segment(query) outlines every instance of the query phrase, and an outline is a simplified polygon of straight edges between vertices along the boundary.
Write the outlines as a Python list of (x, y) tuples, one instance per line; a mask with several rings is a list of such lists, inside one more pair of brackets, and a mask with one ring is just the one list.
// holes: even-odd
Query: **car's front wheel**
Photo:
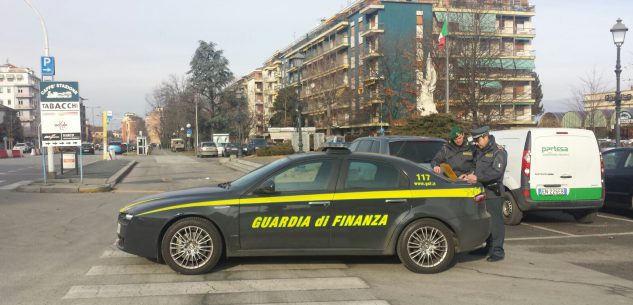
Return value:
[(175, 271), (182, 274), (191, 275), (203, 274), (209, 272), (217, 263), (222, 254), (223, 244), (220, 233), (214, 225), (205, 219), (196, 217), (182, 219), (176, 222), (169, 227), (162, 239), (161, 248), (162, 257), (167, 265)]
[(435, 273), (442, 272), (451, 266), (455, 253), (455, 246), (453, 238), (453, 232), (441, 222), (433, 219), (420, 219), (408, 225), (401, 234), (398, 240), (397, 250), (398, 256), (405, 267), (414, 272), (419, 273)]

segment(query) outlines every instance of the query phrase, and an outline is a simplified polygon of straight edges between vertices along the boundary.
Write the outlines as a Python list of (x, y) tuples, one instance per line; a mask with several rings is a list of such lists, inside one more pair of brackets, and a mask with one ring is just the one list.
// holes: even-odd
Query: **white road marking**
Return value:
[(357, 289), (365, 289), (370, 287), (363, 280), (357, 277), (332, 277), (328, 278), (292, 279), (237, 280), (194, 282), (162, 283), (138, 284), (106, 285), (90, 285), (72, 286), (62, 299), (99, 298), (130, 297), (210, 294), (229, 293), (256, 292), (289, 291), (332, 290)]
[(360, 300), (358, 301), (342, 301), (320, 302), (312, 302), (290, 303), (268, 303), (248, 304), (251, 305), (389, 305), (390, 303), (384, 300)]
[[(108, 265), (94, 266), (90, 268), (86, 275), (90, 276), (101, 275), (121, 275), (144, 274), (154, 274), (175, 273), (168, 266), (159, 264), (137, 264), (135, 265)], [(248, 271), (259, 271), (282, 270), (309, 270), (332, 269), (345, 269), (349, 267), (341, 263), (330, 263), (316, 264), (310, 263), (312, 264), (244, 264), (224, 269), (223, 272)]]
[(0, 187), (0, 190), (12, 190), (18, 187), (30, 184), (30, 183), (34, 181), (31, 180), (26, 180), (7, 185)]
[(560, 231), (544, 227), (536, 225), (534, 225), (526, 223), (521, 223), (521, 225), (523, 225), (539, 229), (555, 233), (567, 236), (576, 236), (576, 235)]
[(615, 233), (593, 234), (580, 235), (562, 236), (558, 236), (536, 237), (530, 237), (510, 238), (506, 238), (505, 241), (520, 241), (537, 240), (560, 239), (577, 238), (600, 237), (623, 236), (633, 236), (633, 232), (623, 232), (621, 233)]
[(105, 250), (104, 252), (101, 256), (101, 258), (128, 258), (137, 257), (136, 255), (130, 254), (117, 249), (116, 250), (108, 249), (109, 250)]
[(617, 217), (613, 217), (600, 214), (599, 214), (596, 216), (603, 218), (617, 220), (628, 222), (629, 222), (633, 223), (633, 220), (629, 219), (621, 218)]

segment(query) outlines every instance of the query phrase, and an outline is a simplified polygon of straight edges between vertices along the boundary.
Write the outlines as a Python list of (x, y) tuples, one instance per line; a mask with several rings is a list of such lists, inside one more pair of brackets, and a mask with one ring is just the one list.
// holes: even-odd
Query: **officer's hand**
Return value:
[(441, 168), (439, 166), (435, 166), (433, 169), (434, 172), (438, 174), (442, 173), (441, 172)]
[(472, 184), (477, 183), (477, 176), (473, 174), (470, 174), (465, 177), (465, 179), (466, 181)]

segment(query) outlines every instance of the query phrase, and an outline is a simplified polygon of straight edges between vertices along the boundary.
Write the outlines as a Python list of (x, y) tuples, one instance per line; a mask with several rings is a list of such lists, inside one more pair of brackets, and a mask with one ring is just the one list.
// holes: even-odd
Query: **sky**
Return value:
[[(215, 42), (224, 52), (236, 77), (242, 77), (260, 66), (276, 51), (284, 48), (297, 38), (315, 28), (321, 19), (332, 16), (351, 2), (346, 0), (181, 0), (177, 1), (151, 0), (29, 0), (40, 11), (47, 25), (50, 53), (56, 60), (56, 81), (79, 81), (81, 96), (87, 99), (88, 117), (101, 111), (112, 110), (116, 119), (128, 111), (143, 116), (151, 109), (146, 99), (157, 86), (171, 75), (183, 76), (188, 71), (191, 58), (200, 40)], [(581, 78), (594, 71), (601, 75), (608, 89), (614, 89), (616, 52), (609, 30), (619, 17), (633, 31), (633, 0), (530, 0), (536, 7), (536, 16), (532, 19), (537, 33), (532, 45), (536, 52), (536, 71), (542, 81), (546, 111), (565, 111), (569, 106), (573, 88), (578, 88)], [(44, 39), (38, 18), (23, 0), (0, 0), (0, 62), (33, 68), (39, 74), (41, 57), (44, 53)], [(629, 34), (622, 49), (622, 63), (624, 67), (622, 86), (629, 89), (633, 82), (633, 32)]]

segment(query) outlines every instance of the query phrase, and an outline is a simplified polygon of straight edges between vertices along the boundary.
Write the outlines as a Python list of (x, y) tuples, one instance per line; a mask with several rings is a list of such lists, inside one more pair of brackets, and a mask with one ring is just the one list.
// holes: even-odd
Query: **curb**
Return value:
[(90, 178), (84, 178), (84, 184), (80, 184), (80, 179), (76, 178), (62, 179), (49, 179), (46, 185), (41, 181), (28, 185), (18, 187), (14, 190), (19, 192), (42, 193), (89, 193), (108, 192), (129, 173), (138, 162), (133, 160), (113, 175), (106, 179)]
[(111, 188), (112, 187), (121, 181), (133, 168), (138, 162), (134, 160), (131, 160), (127, 165), (118, 171), (112, 176), (106, 180), (106, 184), (109, 184)]

